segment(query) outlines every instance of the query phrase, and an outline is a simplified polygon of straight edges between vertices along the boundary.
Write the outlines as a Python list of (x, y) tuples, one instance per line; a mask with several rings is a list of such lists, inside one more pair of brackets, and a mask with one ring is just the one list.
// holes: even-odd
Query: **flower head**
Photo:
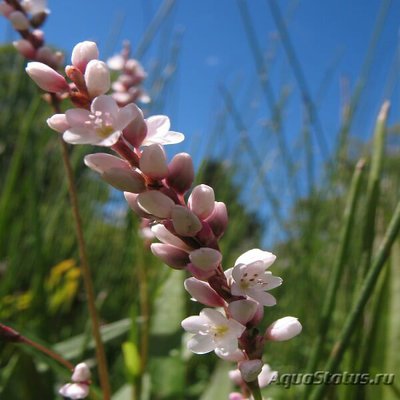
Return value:
[(220, 312), (210, 308), (206, 308), (201, 311), (199, 316), (192, 316), (187, 318), (182, 321), (182, 326), (186, 331), (196, 334), (188, 341), (188, 348), (193, 352), (199, 354), (207, 353), (217, 349), (221, 350), (225, 353), (234, 353), (238, 348), (238, 340), (246, 328), (241, 324), (233, 319), (228, 319)]
[(72, 109), (66, 111), (66, 118), (67, 122), (70, 127), (63, 135), (64, 140), (69, 143), (76, 144), (90, 144), (104, 146), (111, 146), (115, 144), (121, 135), (124, 128), (140, 113), (134, 104), (130, 104), (120, 109), (113, 98), (110, 96), (102, 95), (95, 98), (92, 103), (90, 111), (83, 109)]
[(281, 285), (283, 279), (273, 276), (271, 272), (266, 270), (275, 260), (276, 256), (271, 253), (257, 249), (252, 249), (242, 255), (237, 259), (234, 267), (225, 272), (227, 278), (231, 285), (231, 294), (239, 296), (245, 296), (250, 298), (265, 306), (272, 306), (276, 304), (276, 299), (267, 291)]

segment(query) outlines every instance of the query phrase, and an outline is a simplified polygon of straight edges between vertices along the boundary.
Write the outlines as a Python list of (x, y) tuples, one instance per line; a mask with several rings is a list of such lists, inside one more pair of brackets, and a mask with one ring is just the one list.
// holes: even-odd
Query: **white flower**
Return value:
[(265, 270), (275, 261), (276, 256), (271, 253), (257, 249), (252, 249), (243, 254), (237, 259), (234, 267), (224, 272), (228, 281), (231, 285), (231, 294), (238, 296), (246, 296), (265, 306), (272, 306), (276, 304), (276, 299), (267, 291), (281, 285), (283, 279), (273, 276), (271, 272)]
[(163, 145), (181, 143), (184, 139), (184, 135), (178, 132), (170, 131), (170, 121), (167, 116), (159, 115), (149, 117), (145, 120), (147, 127), (147, 134), (145, 138), (141, 144), (141, 146), (148, 146), (152, 144), (159, 144)]
[(238, 322), (232, 319), (228, 319), (220, 312), (210, 308), (206, 308), (201, 311), (199, 316), (192, 316), (187, 318), (182, 321), (182, 326), (186, 331), (196, 334), (188, 341), (188, 348), (193, 352), (199, 354), (204, 354), (216, 350), (226, 353), (234, 353), (238, 348), (238, 340), (246, 328)]
[(63, 135), (65, 141), (72, 144), (90, 144), (104, 146), (111, 146), (115, 144), (121, 135), (123, 130), (138, 114), (138, 109), (134, 104), (130, 104), (120, 109), (115, 101), (111, 96), (101, 95), (94, 99), (91, 106), (91, 111), (83, 109), (72, 109), (66, 111), (66, 120), (70, 127)]
[(90, 371), (88, 367), (85, 363), (79, 363), (74, 369), (71, 379), (72, 383), (68, 383), (60, 388), (59, 392), (62, 396), (67, 397), (74, 400), (82, 399), (86, 398), (89, 394), (90, 375)]

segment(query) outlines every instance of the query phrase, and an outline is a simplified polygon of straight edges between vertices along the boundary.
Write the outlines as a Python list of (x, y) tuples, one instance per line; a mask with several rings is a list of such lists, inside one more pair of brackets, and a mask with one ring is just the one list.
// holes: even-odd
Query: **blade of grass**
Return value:
[[(370, 298), (377, 283), (379, 275), (388, 260), (392, 246), (400, 231), (400, 201), (399, 201), (381, 244), (369, 270), (364, 280), (363, 285), (339, 335), (339, 338), (333, 348), (330, 356), (323, 370), (332, 372), (336, 371), (349, 344), (355, 330), (364, 310), (366, 304)], [(321, 400), (329, 387), (326, 385), (320, 385), (311, 393), (310, 400)]]

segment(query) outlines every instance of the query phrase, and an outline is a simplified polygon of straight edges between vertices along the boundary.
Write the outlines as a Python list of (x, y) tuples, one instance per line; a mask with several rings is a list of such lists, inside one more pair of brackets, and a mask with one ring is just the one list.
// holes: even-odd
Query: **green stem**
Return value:
[(262, 400), (262, 396), (260, 388), (257, 380), (252, 382), (247, 383), (248, 388), (249, 388), (254, 400)]
[(70, 198), (78, 244), (81, 267), (83, 280), (87, 298), (89, 314), (92, 324), (92, 331), (96, 345), (97, 368), (98, 368), (100, 384), (103, 392), (103, 400), (111, 400), (111, 392), (108, 375), (107, 360), (106, 361), (105, 351), (100, 332), (100, 325), (95, 303), (95, 297), (92, 279), (88, 260), (81, 219), (77, 196), (77, 192), (71, 164), (69, 157), (67, 145), (60, 136), (60, 143), (62, 152), (62, 156), (68, 182), (68, 189)]
[[(400, 230), (400, 201), (399, 201), (383, 240), (368, 272), (364, 280), (363, 285), (354, 305), (351, 310), (337, 341), (323, 370), (333, 372), (337, 369), (348, 346), (362, 314), (365, 306), (371, 296), (373, 290), (378, 281), (379, 275), (389, 256), (393, 244)], [(310, 398), (312, 400), (321, 400), (329, 387), (326, 384), (316, 387)]]

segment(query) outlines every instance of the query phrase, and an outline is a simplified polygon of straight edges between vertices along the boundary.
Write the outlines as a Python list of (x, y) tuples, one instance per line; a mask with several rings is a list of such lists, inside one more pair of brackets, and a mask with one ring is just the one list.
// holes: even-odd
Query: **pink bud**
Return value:
[(156, 224), (151, 227), (151, 229), (156, 238), (163, 243), (172, 245), (186, 251), (190, 251), (191, 249), (189, 246), (176, 236), (169, 231), (164, 225), (160, 224)]
[(30, 23), (27, 17), (20, 11), (14, 11), (9, 15), (9, 19), (11, 22), (14, 28), (15, 29), (19, 31), (24, 31), (29, 30), (30, 26)]
[(302, 330), (302, 326), (297, 318), (288, 316), (283, 318), (279, 319), (273, 323), (267, 328), (265, 336), (267, 340), (278, 341), (285, 341), (290, 339), (298, 335)]
[(228, 309), (233, 319), (239, 322), (243, 325), (245, 325), (251, 320), (252, 320), (257, 310), (258, 305), (255, 301), (249, 300), (240, 300), (234, 301), (229, 304)]
[(136, 171), (131, 169), (131, 168), (127, 162), (119, 158), (109, 154), (103, 153), (98, 153), (85, 156), (84, 161), (87, 166), (100, 174), (103, 180), (104, 180), (118, 190), (135, 193), (143, 192), (146, 188), (145, 179)]
[(69, 90), (69, 87), (64, 77), (58, 73), (53, 69), (45, 64), (38, 62), (29, 62), (26, 67), (26, 71), (31, 78), (42, 90), (53, 93), (64, 92)]
[(214, 209), (211, 215), (205, 220), (209, 225), (217, 238), (221, 237), (225, 231), (228, 224), (228, 216), (226, 206), (223, 202), (215, 202)]
[(262, 304), (258, 304), (257, 309), (254, 315), (254, 316), (250, 322), (250, 325), (255, 326), (259, 324), (263, 319), (264, 315), (264, 307)]
[(52, 117), (48, 118), (46, 122), (50, 128), (60, 133), (63, 133), (70, 128), (70, 126), (67, 121), (66, 119), (66, 115), (64, 114), (54, 114)]
[(34, 59), (36, 54), (36, 50), (33, 46), (30, 41), (23, 39), (21, 39), (17, 41), (12, 42), (17, 51), (24, 57), (28, 59)]
[(161, 145), (157, 144), (153, 144), (145, 147), (141, 155), (139, 166), (143, 173), (149, 177), (156, 180), (160, 180), (166, 177), (168, 173), (168, 169), (165, 151)]
[(129, 123), (127, 127), (123, 131), (123, 136), (127, 142), (131, 144), (134, 148), (139, 148), (145, 138), (147, 134), (147, 125), (144, 119), (142, 111), (139, 108), (140, 113), (134, 120)]
[(87, 382), (90, 380), (91, 376), (90, 370), (88, 366), (84, 363), (80, 363), (75, 366), (71, 380), (74, 382)]
[(190, 253), (189, 257), (191, 261), (194, 266), (205, 271), (215, 270), (220, 264), (222, 260), (222, 254), (218, 251), (212, 248), (203, 247), (195, 250)]
[(175, 269), (184, 269), (189, 262), (189, 258), (187, 252), (184, 251), (174, 246), (166, 244), (158, 243), (154, 243), (150, 245), (152, 253), (159, 258), (166, 264)]
[(37, 50), (35, 58), (37, 62), (38, 61), (50, 66), (54, 68), (58, 65), (58, 60), (53, 50), (47, 46), (42, 46)]
[(243, 380), (240, 372), (239, 369), (234, 369), (236, 370), (230, 370), (228, 373), (229, 377), (232, 382), (238, 386), (240, 386), (243, 384)]
[(171, 216), (173, 225), (175, 230), (179, 235), (186, 236), (195, 236), (197, 232), (201, 231), (202, 225), (198, 217), (187, 208), (183, 206), (178, 205), (174, 205)]
[(198, 268), (191, 263), (189, 263), (186, 268), (193, 276), (194, 277), (202, 281), (206, 281), (216, 274), (216, 270), (214, 269), (209, 270), (205, 270)]
[(7, 18), (9, 18), (10, 14), (16, 10), (13, 7), (7, 3), (3, 1), (3, 2), (0, 3), (0, 14)]
[(241, 393), (237, 392), (233, 392), (229, 394), (229, 399), (227, 400), (246, 400), (244, 396)]
[(185, 193), (191, 186), (193, 182), (194, 178), (194, 170), (193, 163), (192, 159), (190, 155), (186, 153), (179, 153), (173, 157), (168, 167), (169, 171), (166, 181), (169, 186), (181, 194)]
[(83, 74), (89, 61), (94, 60), (99, 58), (99, 52), (96, 43), (89, 41), (84, 41), (77, 44), (74, 48), (72, 52), (71, 61), (74, 66), (81, 70)]
[(156, 190), (152, 190), (140, 194), (137, 200), (139, 205), (142, 210), (156, 217), (161, 218), (169, 218), (174, 206), (174, 202), (167, 196)]
[(199, 218), (204, 219), (211, 215), (214, 209), (215, 197), (213, 189), (207, 185), (202, 184), (195, 187), (189, 197), (188, 202), (189, 207)]
[(263, 362), (261, 360), (257, 359), (255, 360), (249, 360), (243, 361), (239, 363), (239, 369), (241, 373), (242, 377), (245, 382), (251, 382), (256, 380), (261, 371), (263, 366)]
[(139, 195), (134, 193), (126, 192), (124, 192), (124, 196), (128, 204), (133, 211), (140, 217), (150, 219), (152, 218), (152, 216), (144, 211), (142, 209), (139, 205), (137, 199)]
[(110, 74), (107, 66), (104, 62), (97, 60), (91, 60), (87, 65), (86, 70), (84, 75), (85, 79), (86, 86), (88, 90), (89, 95), (93, 98), (106, 93), (110, 88), (111, 83), (110, 80)]
[(185, 288), (192, 297), (199, 302), (205, 305), (213, 307), (223, 307), (225, 303), (224, 301), (210, 285), (206, 282), (197, 279), (192, 277), (185, 280), (184, 285)]

